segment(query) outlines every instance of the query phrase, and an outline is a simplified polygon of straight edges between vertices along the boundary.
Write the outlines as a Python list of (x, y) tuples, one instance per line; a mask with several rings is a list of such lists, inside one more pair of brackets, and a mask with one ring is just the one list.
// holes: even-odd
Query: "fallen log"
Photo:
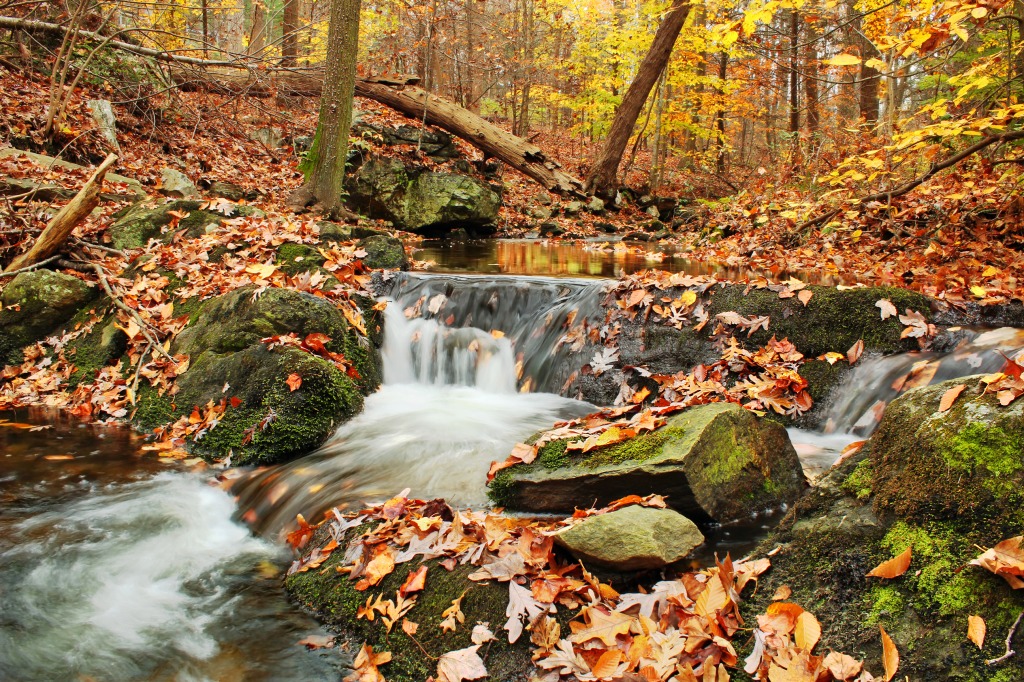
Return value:
[(98, 204), (104, 176), (118, 159), (117, 155), (109, 154), (78, 193), (49, 221), (29, 250), (15, 258), (6, 268), (5, 272), (19, 270), (51, 257), (64, 245), (73, 229), (89, 215)]

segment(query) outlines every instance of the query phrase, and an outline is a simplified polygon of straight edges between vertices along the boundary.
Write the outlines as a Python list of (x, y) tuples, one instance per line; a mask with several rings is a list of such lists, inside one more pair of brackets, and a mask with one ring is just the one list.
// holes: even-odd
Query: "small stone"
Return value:
[(646, 213), (656, 219), (660, 218), (660, 213), (659, 209), (655, 206), (651, 206), (646, 209)]
[(565, 204), (562, 209), (564, 214), (568, 216), (573, 216), (579, 214), (583, 209), (583, 203), (579, 201), (572, 201)]
[(539, 220), (545, 221), (552, 217), (552, 211), (549, 207), (545, 206), (537, 206), (532, 208), (530, 212), (533, 217)]
[(592, 213), (597, 214), (602, 214), (605, 210), (605, 204), (603, 200), (598, 197), (592, 197), (587, 205), (587, 209)]
[(545, 222), (540, 225), (539, 232), (540, 236), (545, 237), (556, 237), (564, 234), (565, 230), (556, 223), (554, 222)]
[(693, 549), (704, 543), (704, 537), (695, 524), (680, 513), (669, 509), (658, 509), (633, 505), (608, 513), (590, 517), (555, 536), (555, 541), (584, 562), (624, 571), (628, 571), (660, 568), (685, 558)]
[(160, 171), (161, 179), (160, 193), (165, 196), (182, 199), (197, 199), (200, 195), (198, 190), (193, 182), (183, 173), (177, 170), (165, 167)]

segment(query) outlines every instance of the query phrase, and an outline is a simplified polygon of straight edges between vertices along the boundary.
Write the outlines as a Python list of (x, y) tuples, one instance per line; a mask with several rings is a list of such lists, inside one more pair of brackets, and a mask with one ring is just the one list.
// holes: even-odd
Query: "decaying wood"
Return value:
[(98, 204), (104, 176), (119, 158), (115, 154), (109, 154), (78, 193), (51, 219), (28, 251), (16, 257), (7, 267), (4, 272), (22, 269), (52, 256), (64, 245), (73, 229), (89, 215)]

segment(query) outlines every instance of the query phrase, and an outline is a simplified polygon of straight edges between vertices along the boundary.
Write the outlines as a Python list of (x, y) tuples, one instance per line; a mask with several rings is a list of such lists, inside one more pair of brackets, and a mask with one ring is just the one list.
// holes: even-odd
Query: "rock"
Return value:
[(489, 493), (496, 504), (519, 511), (568, 512), (579, 506), (601, 506), (628, 494), (664, 494), (672, 507), (692, 518), (722, 522), (743, 518), (793, 502), (803, 491), (804, 481), (800, 463), (784, 428), (734, 404), (718, 403), (690, 408), (669, 418), (665, 427), (625, 442), (574, 455), (566, 450), (567, 440), (554, 441), (543, 446), (535, 463), (503, 469), (492, 482)]
[[(339, 425), (361, 411), (363, 396), (379, 386), (379, 361), (373, 348), (366, 346), (348, 324), (341, 312), (326, 300), (292, 290), (271, 288), (254, 299), (255, 287), (249, 286), (209, 300), (193, 316), (194, 321), (176, 337), (170, 352), (190, 356), (190, 368), (177, 380), (178, 392), (172, 399), (151, 391), (141, 392), (135, 424), (148, 429), (213, 401), (235, 397), (242, 402), (228, 407), (219, 424), (188, 445), (193, 452), (211, 458), (223, 458), (230, 453), (234, 464), (272, 464), (302, 455), (323, 443)], [(317, 332), (331, 338), (326, 347), (347, 357), (357, 369), (359, 378), (350, 377), (322, 358), (290, 346), (269, 349), (260, 339), (294, 332), (301, 338)], [(300, 376), (302, 385), (293, 392), (286, 382), (292, 373)]]
[(547, 206), (551, 206), (553, 204), (553, 200), (550, 194), (546, 192), (538, 193), (534, 198), (537, 203), (541, 205)]
[(652, 217), (656, 219), (660, 219), (661, 211), (657, 207), (652, 205), (645, 209), (645, 212)]
[(600, 221), (594, 223), (594, 227), (600, 231), (606, 234), (613, 234), (616, 232), (616, 228), (614, 224), (607, 222)]
[(501, 201), (500, 196), (484, 183), (470, 176), (441, 172), (434, 172), (411, 166), (407, 168), (399, 159), (372, 159), (360, 167), (349, 180), (348, 187), (354, 205), (366, 211), (370, 217), (391, 221), (396, 227), (421, 234), (440, 234), (457, 227), (486, 225), (495, 222)]
[(247, 190), (241, 186), (233, 183), (217, 181), (212, 183), (207, 191), (207, 196), (215, 198), (224, 198), (232, 201), (251, 200), (257, 198), (258, 192)]
[(579, 214), (583, 210), (584, 204), (579, 201), (570, 201), (562, 206), (562, 211), (565, 216), (574, 216)]
[(224, 220), (230, 217), (243, 216), (259, 217), (264, 215), (262, 211), (251, 206), (241, 205), (234, 206), (231, 216), (226, 216), (220, 212), (201, 209), (202, 201), (180, 199), (157, 205), (147, 202), (138, 203), (115, 214), (116, 221), (108, 228), (107, 233), (114, 247), (122, 250), (144, 247), (150, 239), (158, 238), (169, 239), (173, 234), (169, 231), (165, 233), (163, 229), (176, 219), (175, 214), (187, 214), (185, 218), (178, 219), (176, 231), (185, 230), (189, 237), (198, 237), (217, 226)]
[[(857, 654), (868, 660), (880, 660), (879, 626), (883, 626), (900, 649), (899, 675), (915, 680), (1024, 680), (1024, 662), (1018, 656), (1007, 661), (996, 676), (984, 661), (1004, 653), (1004, 638), (1020, 611), (1020, 596), (1002, 579), (970, 563), (986, 548), (1024, 532), (1024, 515), (1019, 511), (1024, 470), (1024, 408), (1020, 400), (1003, 408), (993, 396), (977, 393), (978, 377), (967, 377), (909, 391), (887, 407), (878, 431), (860, 452), (841, 463), (801, 500), (773, 534), (754, 551), (755, 557), (775, 549), (771, 569), (743, 606), (744, 619), (765, 611), (775, 590), (783, 584), (792, 588), (792, 603), (811, 604), (822, 625), (822, 649), (849, 650), (851, 641), (863, 647)], [(909, 572), (888, 581), (864, 577), (872, 568), (909, 548), (913, 551)], [(964, 636), (967, 615), (983, 615), (990, 636), (982, 652)], [(937, 411), (943, 392), (960, 383), (969, 386), (946, 413)]]
[(545, 222), (540, 225), (539, 230), (539, 236), (544, 237), (558, 237), (565, 233), (565, 230), (555, 222)]
[(555, 536), (556, 543), (566, 548), (586, 565), (593, 564), (622, 571), (631, 571), (660, 568), (685, 558), (693, 549), (704, 543), (704, 537), (695, 524), (676, 511), (632, 505), (608, 513), (590, 517)]
[(433, 128), (423, 129), (419, 126), (403, 124), (396, 127), (381, 126), (360, 122), (353, 126), (352, 134), (375, 139), (387, 145), (393, 145), (417, 147), (426, 155), (436, 160), (456, 159), (462, 156), (454, 144), (451, 135), (444, 131)]
[(296, 136), (293, 140), (293, 147), (295, 154), (300, 155), (309, 151), (312, 147), (313, 137), (309, 136)]
[(387, 235), (373, 235), (360, 240), (357, 245), (368, 253), (362, 259), (363, 263), (368, 267), (376, 269), (407, 270), (410, 265), (402, 242), (397, 238)]
[(551, 218), (553, 213), (550, 207), (546, 206), (535, 206), (530, 211), (530, 215), (538, 220), (545, 221)]
[(106, 100), (88, 100), (87, 106), (94, 121), (101, 135), (113, 151), (119, 154), (121, 152), (117, 136), (116, 123), (116, 117), (110, 101)]
[(174, 198), (185, 199), (197, 199), (200, 195), (198, 189), (190, 179), (183, 173), (177, 170), (170, 168), (164, 168), (160, 170), (161, 181), (159, 191), (162, 195)]
[(643, 225), (643, 231), (650, 233), (657, 233), (665, 231), (666, 227), (664, 223), (659, 220), (655, 219)]
[(263, 127), (250, 132), (249, 138), (262, 144), (270, 150), (276, 149), (284, 145), (284, 137), (280, 131), (271, 127)]
[(634, 230), (623, 234), (622, 241), (626, 242), (631, 241), (637, 241), (644, 242), (649, 241), (652, 239), (651, 235), (643, 231), (638, 231)]
[(20, 273), (5, 286), (0, 295), (0, 365), (21, 363), (21, 348), (45, 337), (97, 296), (97, 288), (75, 277), (45, 269)]
[[(147, 192), (137, 180), (113, 173), (107, 172), (104, 182), (105, 187), (116, 187), (116, 192), (102, 192), (100, 196), (107, 200), (137, 200), (146, 196)], [(11, 158), (23, 157), (41, 168), (48, 169), (55, 166), (71, 170), (88, 171), (87, 167), (63, 160), (32, 152), (7, 147), (0, 149), (0, 160)], [(44, 184), (40, 187), (58, 190), (53, 196), (71, 198), (77, 191), (68, 191), (58, 186)], [(13, 180), (4, 178), (0, 186)], [(27, 186), (26, 191), (35, 187)]]
[(604, 201), (598, 197), (591, 197), (587, 204), (587, 208), (591, 213), (598, 214), (603, 214), (606, 208)]
[(321, 221), (317, 223), (319, 230), (320, 241), (323, 243), (342, 242), (350, 241), (351, 239), (369, 235), (356, 235), (356, 228), (341, 224), (325, 221)]

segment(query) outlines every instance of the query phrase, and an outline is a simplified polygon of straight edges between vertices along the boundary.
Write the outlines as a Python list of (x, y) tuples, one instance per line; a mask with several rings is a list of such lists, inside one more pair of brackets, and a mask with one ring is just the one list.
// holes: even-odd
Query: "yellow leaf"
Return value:
[(970, 287), (970, 290), (973, 295), (980, 299), (986, 298), (987, 294), (986, 290), (983, 287), (975, 285)]
[(830, 59), (826, 59), (823, 63), (834, 66), (848, 66), (859, 65), (862, 61), (860, 57), (850, 54), (840, 54)]
[(971, 16), (976, 19), (980, 19), (985, 17), (988, 13), (988, 9), (985, 7), (975, 7), (971, 12)]
[(805, 611), (797, 617), (794, 632), (794, 636), (796, 645), (808, 653), (812, 651), (820, 639), (821, 633), (821, 627), (818, 621), (811, 613)]
[(968, 615), (968, 639), (972, 642), (977, 645), (979, 649), (983, 648), (984, 641), (986, 634), (986, 623), (982, 617), (974, 615)]

